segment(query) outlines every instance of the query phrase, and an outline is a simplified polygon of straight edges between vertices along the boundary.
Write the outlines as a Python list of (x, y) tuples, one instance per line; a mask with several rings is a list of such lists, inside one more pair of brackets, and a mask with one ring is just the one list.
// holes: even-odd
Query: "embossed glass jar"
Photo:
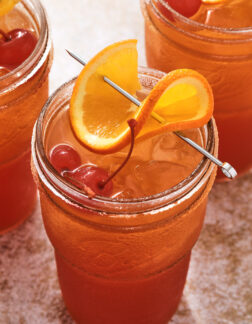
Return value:
[[(43, 220), (47, 234), (54, 248), (59, 280), (64, 300), (69, 312), (77, 323), (100, 324), (165, 324), (175, 312), (181, 298), (189, 264), (191, 251), (198, 238), (204, 218), (208, 194), (215, 179), (216, 167), (208, 160), (203, 158), (192, 173), (180, 183), (164, 192), (152, 196), (134, 199), (117, 200), (99, 197), (89, 199), (84, 193), (73, 186), (57, 173), (48, 160), (45, 149), (47, 140), (46, 133), (55, 112), (66, 107), (69, 103), (75, 79), (65, 84), (54, 93), (44, 107), (35, 126), (32, 143), (32, 164), (33, 172), (39, 188)], [(212, 119), (201, 131), (205, 148), (216, 156), (218, 141), (215, 123)], [(139, 69), (139, 77), (142, 85), (150, 90), (163, 74), (151, 69)]]

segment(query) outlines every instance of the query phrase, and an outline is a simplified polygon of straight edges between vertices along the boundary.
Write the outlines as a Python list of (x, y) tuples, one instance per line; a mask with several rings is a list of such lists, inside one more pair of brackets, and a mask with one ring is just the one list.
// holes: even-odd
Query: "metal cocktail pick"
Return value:
[[(228, 163), (226, 162), (222, 162), (207, 151), (199, 145), (190, 139), (182, 135), (181, 132), (174, 132), (177, 136), (187, 143), (218, 166), (220, 167), (222, 171), (225, 176), (231, 179), (235, 178), (237, 174), (236, 170)], [(120, 87), (115, 83), (111, 80), (105, 76), (103, 77), (106, 83), (107, 83), (137, 106), (141, 106), (141, 102), (133, 96)], [(85, 66), (86, 64), (82, 59), (73, 53), (68, 50), (66, 50), (68, 54), (80, 63)], [(155, 116), (151, 116), (153, 117), (160, 122), (161, 122), (159, 117)]]

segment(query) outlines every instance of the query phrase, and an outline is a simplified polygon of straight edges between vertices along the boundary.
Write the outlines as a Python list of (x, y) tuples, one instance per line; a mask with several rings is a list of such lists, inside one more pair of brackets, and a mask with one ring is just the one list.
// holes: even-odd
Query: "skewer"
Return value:
[[(206, 150), (196, 143), (187, 137), (186, 137), (179, 132), (174, 132), (174, 134), (187, 143), (199, 152), (210, 160), (219, 167), (220, 167), (224, 175), (230, 179), (232, 179), (236, 177), (237, 173), (235, 169), (227, 162), (222, 162), (218, 159), (216, 158)], [(141, 104), (141, 102), (133, 96), (119, 86), (111, 80), (108, 77), (104, 76), (104, 81), (107, 83), (124, 96), (137, 106), (139, 107)], [(71, 52), (68, 50), (66, 50), (68, 54), (84, 66), (87, 64), (79, 57), (75, 54)], [(152, 113), (151, 116), (157, 120), (157, 121), (161, 122), (162, 117), (156, 115)]]

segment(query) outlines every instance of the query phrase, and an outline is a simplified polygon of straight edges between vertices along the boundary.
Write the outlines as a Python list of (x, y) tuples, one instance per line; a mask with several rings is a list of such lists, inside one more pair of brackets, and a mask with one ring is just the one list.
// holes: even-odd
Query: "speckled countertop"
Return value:
[[(252, 324), (252, 171), (250, 173), (230, 183), (216, 184), (210, 195), (205, 224), (198, 242), (194, 248), (188, 277), (182, 301), (176, 314), (170, 323), (174, 324)], [(20, 228), (0, 238), (0, 324), (73, 324), (63, 304), (57, 280), (53, 252), (44, 231), (38, 204), (33, 214)], [(73, 50), (87, 60), (100, 49), (108, 44), (122, 39), (131, 38), (139, 39), (140, 64), (144, 65), (143, 26), (138, 0), (102, 0), (96, 1), (86, 0), (62, 1), (43, 0), (50, 18), (55, 51), (54, 63), (51, 75), (51, 92), (80, 71), (80, 65), (69, 58), (65, 53), (65, 48)]]

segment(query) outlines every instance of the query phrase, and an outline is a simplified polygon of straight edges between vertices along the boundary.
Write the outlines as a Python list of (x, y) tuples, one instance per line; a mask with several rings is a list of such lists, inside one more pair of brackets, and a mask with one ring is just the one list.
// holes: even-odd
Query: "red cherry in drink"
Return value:
[[(99, 167), (92, 165), (84, 165), (76, 170), (71, 174), (71, 178), (77, 182), (77, 183), (82, 184), (83, 184), (89, 188), (96, 194), (102, 196), (110, 197), (112, 195), (113, 189), (113, 184), (111, 180), (109, 181), (105, 184), (105, 182), (109, 179), (109, 175), (107, 171)], [(76, 184), (75, 181), (73, 181), (73, 184)]]
[(79, 188), (84, 190), (88, 195), (91, 198), (96, 195), (111, 197), (113, 190), (113, 184), (112, 180), (120, 171), (123, 168), (130, 158), (133, 150), (135, 137), (135, 127), (137, 123), (135, 119), (131, 119), (127, 121), (131, 131), (131, 143), (129, 151), (125, 159), (119, 167), (110, 175), (103, 169), (93, 165), (84, 165), (72, 171), (61, 164), (60, 154), (58, 153), (58, 149), (61, 154), (62, 148), (66, 145), (59, 145), (52, 150), (50, 156), (51, 162), (57, 170), (57, 167), (63, 176), (70, 182)]
[(37, 39), (30, 31), (23, 29), (15, 29), (5, 34), (1, 29), (0, 32), (0, 66), (1, 66), (10, 70), (14, 69), (20, 65), (30, 56), (34, 49), (37, 43)]
[(70, 176), (67, 172), (62, 176), (66, 176), (69, 180), (73, 179), (73, 183), (79, 187), (82, 187), (82, 185), (91, 198), (93, 196), (96, 194), (103, 196), (107, 196), (108, 197), (112, 195), (113, 189), (113, 184), (112, 180), (121, 170), (126, 164), (130, 158), (133, 150), (135, 137), (135, 127), (137, 123), (135, 119), (131, 119), (127, 121), (131, 131), (131, 143), (129, 151), (125, 159), (119, 167), (110, 175), (105, 170), (93, 165), (89, 165), (83, 166), (72, 172)]
[(79, 155), (76, 150), (73, 149), (70, 145), (64, 144), (59, 144), (52, 149), (50, 153), (50, 159), (51, 163), (56, 170), (60, 173), (63, 171), (71, 171), (77, 168), (81, 165), (81, 159)]
[[(194, 15), (199, 9), (201, 5), (201, 0), (162, 0), (165, 2), (176, 11), (182, 15), (189, 18), (190, 17)], [(172, 19), (172, 13), (159, 2), (158, 3), (158, 7), (162, 14), (168, 18), (168, 19)]]

